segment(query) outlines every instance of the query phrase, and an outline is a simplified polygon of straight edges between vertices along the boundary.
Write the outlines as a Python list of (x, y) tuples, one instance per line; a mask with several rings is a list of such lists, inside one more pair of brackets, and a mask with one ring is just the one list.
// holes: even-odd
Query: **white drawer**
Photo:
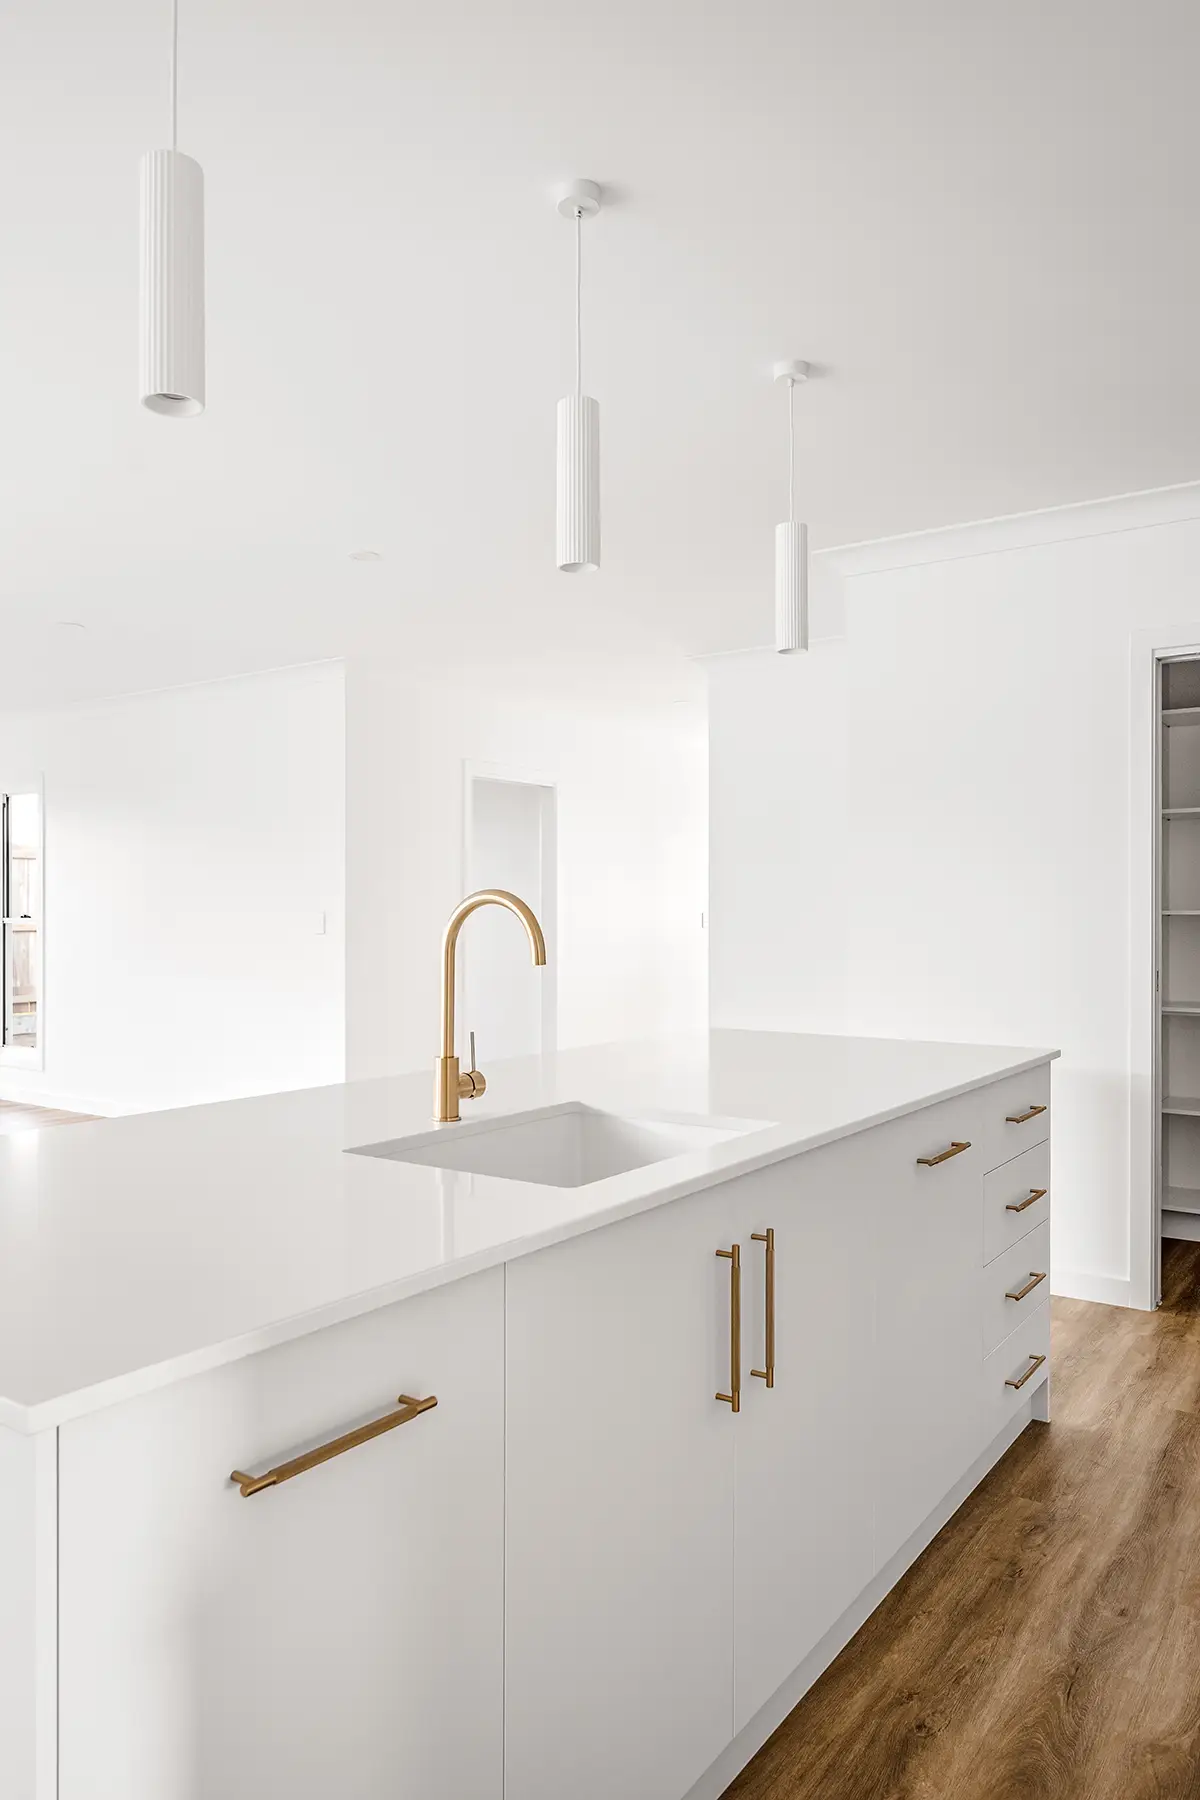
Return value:
[(984, 1360), (983, 1369), (986, 1442), (990, 1442), (1003, 1428), (1007, 1421), (1047, 1379), (1049, 1372), (1050, 1336), (1050, 1305), (1046, 1299)]
[(984, 1176), (983, 1262), (988, 1263), (1048, 1219), (1050, 1204), (1050, 1145), (1048, 1139)]
[(896, 1159), (897, 1172), (915, 1178), (918, 1191), (933, 1191), (952, 1180), (980, 1184), (984, 1165), (981, 1150), (983, 1123), (979, 1092), (971, 1092), (952, 1100), (941, 1102), (908, 1115), (884, 1128)]
[(1050, 1068), (1045, 1065), (1024, 1074), (1007, 1078), (980, 1091), (984, 1103), (983, 1142), (985, 1169), (994, 1169), (1050, 1136)]
[(988, 1356), (1049, 1298), (1049, 1220), (995, 1258), (982, 1272), (982, 1314), (983, 1356)]

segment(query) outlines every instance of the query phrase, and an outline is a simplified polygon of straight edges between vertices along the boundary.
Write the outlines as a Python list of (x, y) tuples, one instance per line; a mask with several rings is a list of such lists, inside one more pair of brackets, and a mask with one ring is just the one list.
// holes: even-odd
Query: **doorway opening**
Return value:
[(543, 970), (531, 965), (521, 931), (510, 914), (490, 906), (477, 913), (463, 942), (460, 1009), (463, 1031), (476, 1033), (477, 1055), (482, 1063), (499, 1058), (553, 1053), (557, 1046), (557, 905), (556, 790), (551, 784), (467, 768), (465, 801), (465, 891), (499, 887), (516, 894), (532, 907), (544, 929), (549, 960)]
[[(1200, 657), (1181, 655), (1160, 662), (1157, 802), (1158, 852), (1158, 936), (1155, 996), (1158, 1012), (1156, 1091), (1159, 1153), (1157, 1179), (1162, 1239), (1200, 1240)], [(1161, 1297), (1161, 1278), (1156, 1279), (1156, 1299)]]

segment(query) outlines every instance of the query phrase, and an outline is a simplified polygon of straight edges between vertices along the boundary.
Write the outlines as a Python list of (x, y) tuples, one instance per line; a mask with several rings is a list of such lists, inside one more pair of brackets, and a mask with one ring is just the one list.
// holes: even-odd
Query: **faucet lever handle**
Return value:
[(485, 1093), (487, 1085), (485, 1077), (476, 1067), (475, 1034), (472, 1030), (469, 1034), (470, 1056), (470, 1068), (460, 1076), (460, 1096), (467, 1099), (477, 1099)]

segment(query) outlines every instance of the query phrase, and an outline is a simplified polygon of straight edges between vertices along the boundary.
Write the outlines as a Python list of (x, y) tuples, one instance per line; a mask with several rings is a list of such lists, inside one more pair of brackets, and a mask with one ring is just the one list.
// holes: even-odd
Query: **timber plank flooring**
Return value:
[(1053, 1304), (1052, 1422), (1029, 1427), (729, 1789), (725, 1800), (1200, 1800), (1200, 1244), (1164, 1243), (1164, 1306), (1155, 1314), (1057, 1299)]
[(57, 1125), (92, 1121), (94, 1115), (84, 1115), (0, 1100), (0, 1135)]

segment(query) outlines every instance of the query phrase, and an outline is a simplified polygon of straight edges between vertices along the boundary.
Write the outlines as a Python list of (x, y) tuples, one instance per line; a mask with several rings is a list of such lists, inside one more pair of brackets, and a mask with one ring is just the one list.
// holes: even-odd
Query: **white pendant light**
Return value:
[(599, 410), (596, 400), (583, 393), (581, 308), (582, 286), (582, 222), (599, 212), (602, 198), (597, 183), (579, 179), (562, 188), (556, 198), (559, 213), (575, 222), (576, 244), (575, 324), (576, 344), (576, 371), (575, 392), (559, 401), (557, 412), (557, 565), (560, 571), (570, 573), (595, 572), (600, 565)]
[(795, 457), (794, 392), (796, 384), (807, 381), (809, 370), (807, 362), (794, 360), (776, 363), (774, 370), (775, 381), (786, 383), (788, 392), (789, 458), (789, 514), (787, 522), (777, 525), (775, 548), (775, 649), (782, 653), (807, 650), (809, 639), (808, 599), (808, 556), (807, 525), (795, 519)]
[(197, 162), (177, 149), (178, 0), (172, 0), (170, 75), (171, 148), (146, 152), (140, 164), (140, 395), (142, 404), (156, 413), (177, 417), (200, 414), (205, 406), (204, 227), (203, 172)]

